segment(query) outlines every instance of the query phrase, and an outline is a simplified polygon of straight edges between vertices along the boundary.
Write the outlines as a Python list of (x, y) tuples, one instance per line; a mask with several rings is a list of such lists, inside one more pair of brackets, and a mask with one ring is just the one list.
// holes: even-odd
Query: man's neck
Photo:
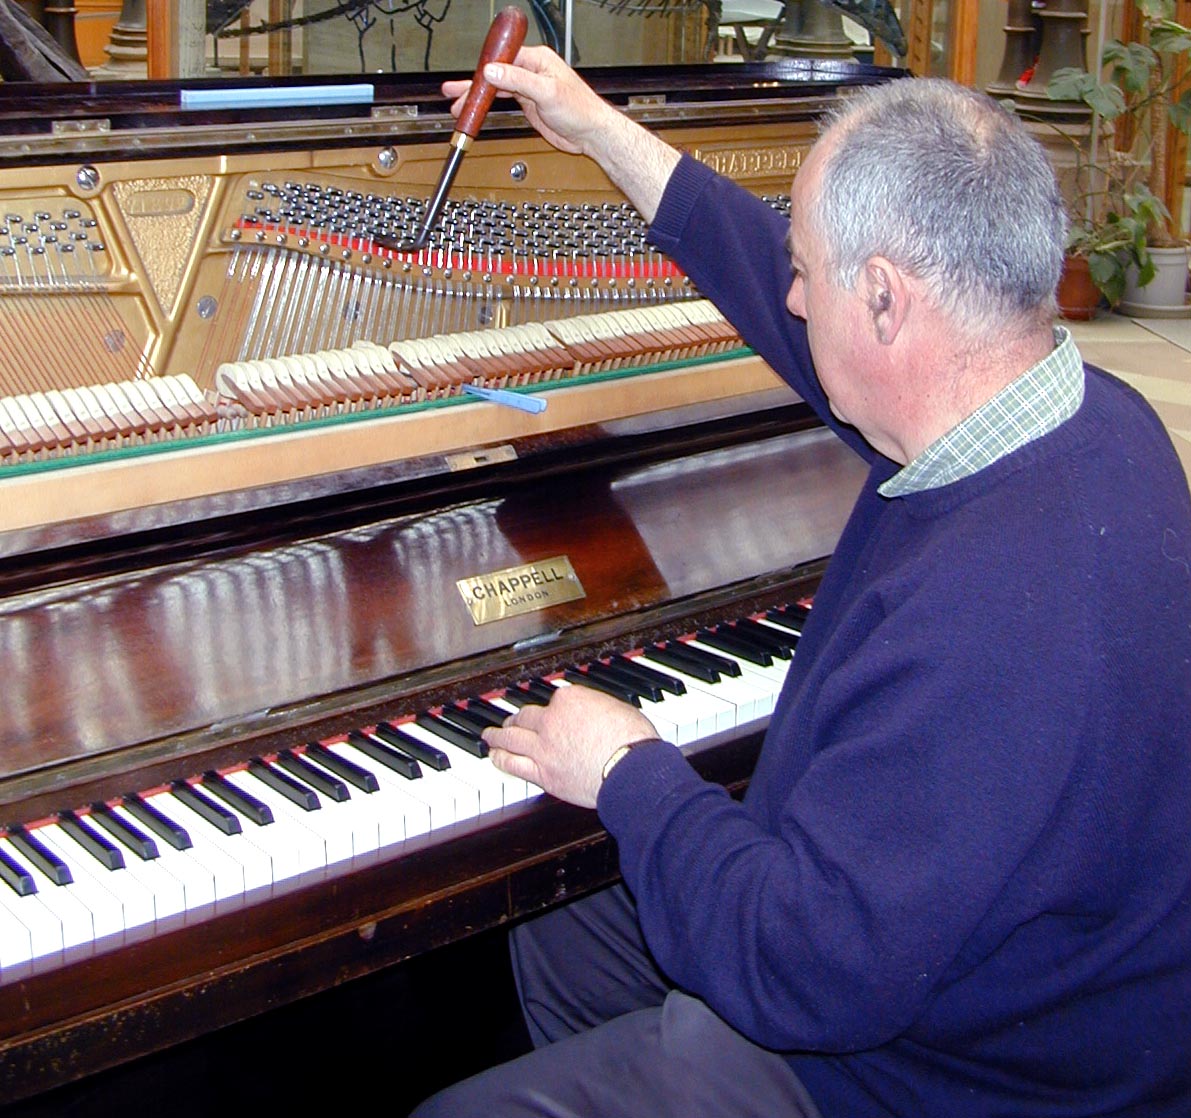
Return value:
[(978, 344), (965, 343), (953, 346), (943, 361), (933, 356), (930, 368), (923, 371), (921, 383), (930, 387), (924, 389), (918, 420), (904, 445), (907, 463), (928, 446), (976, 411), (1054, 350), (1054, 335), (1050, 324), (1046, 325), (994, 346), (985, 341)]

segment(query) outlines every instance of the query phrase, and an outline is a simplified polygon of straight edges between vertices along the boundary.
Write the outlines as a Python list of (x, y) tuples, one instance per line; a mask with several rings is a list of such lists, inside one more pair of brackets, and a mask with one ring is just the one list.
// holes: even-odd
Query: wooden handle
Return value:
[(456, 123), (455, 131), (475, 139), (498, 91), (483, 76), (483, 67), (490, 62), (509, 63), (514, 59), (524, 40), (527, 29), (527, 17), (520, 8), (509, 6), (498, 12), (487, 34), (471, 87)]

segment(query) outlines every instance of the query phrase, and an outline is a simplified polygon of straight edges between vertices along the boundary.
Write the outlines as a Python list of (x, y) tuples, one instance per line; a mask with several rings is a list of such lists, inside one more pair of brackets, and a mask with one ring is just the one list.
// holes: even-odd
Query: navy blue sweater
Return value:
[(831, 418), (812, 369), (803, 324), (786, 312), (785, 222), (747, 194), (685, 158), (671, 181), (651, 233), (764, 356), (871, 464), (871, 472), (824, 577), (743, 805), (699, 779), (676, 749), (649, 742), (618, 764), (600, 792), (599, 815), (618, 841), (623, 877), (636, 899), (647, 941), (665, 972), (755, 1042), (786, 1053), (827, 1118), (1127, 1115), (1191, 1115), (1191, 497), (1169, 439), (1150, 407), (1124, 383), (1087, 366), (1084, 404), (1066, 424), (974, 475), (936, 490), (886, 500), (876, 488), (898, 469)]

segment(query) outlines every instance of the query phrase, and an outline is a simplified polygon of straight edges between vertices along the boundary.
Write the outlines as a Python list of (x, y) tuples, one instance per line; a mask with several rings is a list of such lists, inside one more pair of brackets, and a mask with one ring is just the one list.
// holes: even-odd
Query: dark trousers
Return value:
[(755, 1045), (731, 1028), (700, 1001), (672, 988), (660, 973), (642, 939), (633, 902), (621, 885), (551, 912), (514, 930), (511, 936), (512, 960), (523, 1010), (536, 1049), (530, 1054), (475, 1076), (427, 1100), (414, 1113), (414, 1118), (717, 1118), (820, 1118), (819, 1112), (784, 1057)]

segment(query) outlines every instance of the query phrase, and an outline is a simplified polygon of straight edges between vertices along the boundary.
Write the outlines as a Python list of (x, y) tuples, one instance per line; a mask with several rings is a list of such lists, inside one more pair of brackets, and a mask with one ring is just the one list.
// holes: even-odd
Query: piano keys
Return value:
[(273, 891), (312, 882), (328, 871), (399, 855), (405, 843), (477, 819), (493, 825), (501, 813), (541, 794), (535, 787), (488, 764), (482, 727), (497, 724), (526, 703), (548, 701), (552, 688), (590, 685), (633, 704), (651, 719), (660, 737), (681, 748), (762, 721), (772, 711), (807, 610), (795, 604), (713, 627), (699, 634), (619, 653), (492, 692), (350, 731), (332, 740), (311, 743), (117, 798), (55, 813), (54, 819), (0, 829), (0, 985), (182, 924), (199, 922), (228, 907), (265, 901)]

